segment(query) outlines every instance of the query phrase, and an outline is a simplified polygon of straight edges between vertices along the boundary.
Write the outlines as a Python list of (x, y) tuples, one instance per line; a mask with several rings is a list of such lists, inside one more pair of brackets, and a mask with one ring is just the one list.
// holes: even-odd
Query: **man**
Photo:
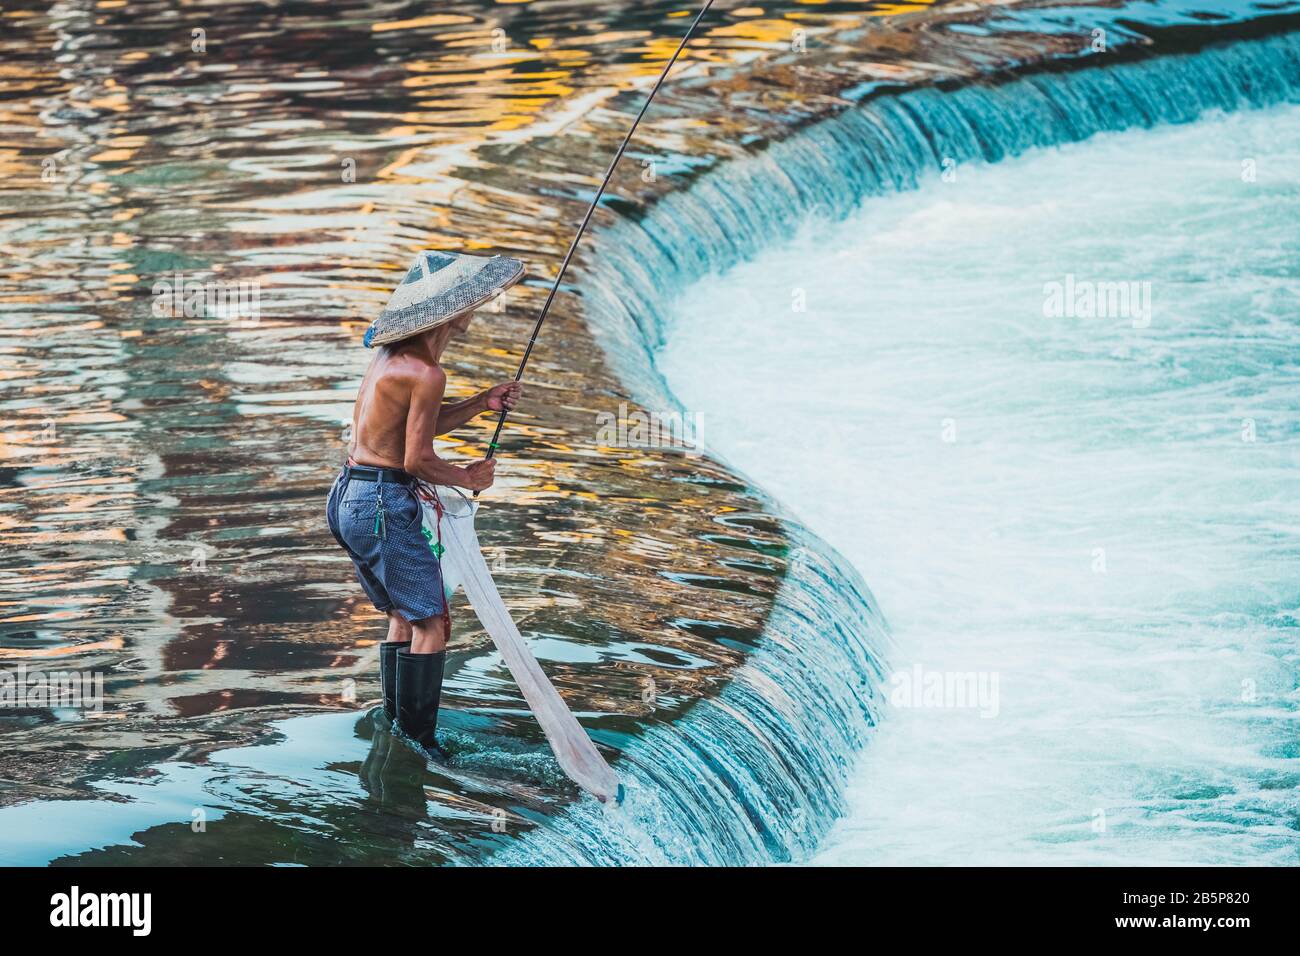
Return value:
[(435, 735), (450, 621), (440, 566), (442, 548), (434, 535), (426, 535), (415, 481), (480, 491), (493, 485), (495, 461), (486, 458), (463, 467), (441, 459), (433, 449), (434, 437), (454, 431), (482, 412), (514, 409), (522, 388), (517, 382), (503, 383), (462, 401), (444, 402), (446, 375), (439, 361), (450, 339), (466, 333), (474, 311), (523, 277), (522, 262), (499, 256), (489, 258), (424, 251), (364, 338), (366, 345), (379, 347), (364, 377), (355, 403), (349, 460), (334, 483), (327, 503), (327, 518), (334, 537), (352, 558), (358, 579), (374, 606), (388, 615), (388, 637), (381, 647), (380, 666), (385, 716), (430, 753), (441, 754)]

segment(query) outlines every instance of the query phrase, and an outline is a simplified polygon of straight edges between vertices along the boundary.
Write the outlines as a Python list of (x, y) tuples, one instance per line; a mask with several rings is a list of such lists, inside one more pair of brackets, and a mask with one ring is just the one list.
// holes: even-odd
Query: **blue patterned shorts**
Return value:
[(440, 564), (422, 527), (422, 510), (414, 489), (414, 479), (399, 482), (364, 480), (354, 477), (354, 472), (373, 473), (374, 468), (344, 466), (328, 497), (327, 518), (331, 532), (353, 561), (358, 580), (375, 607), (384, 613), (395, 611), (409, 622), (444, 615), (446, 608)]

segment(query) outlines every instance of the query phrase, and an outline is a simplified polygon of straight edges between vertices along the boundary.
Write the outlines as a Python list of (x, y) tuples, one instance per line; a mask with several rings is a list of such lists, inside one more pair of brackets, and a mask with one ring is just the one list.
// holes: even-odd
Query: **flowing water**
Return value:
[[(698, 283), (673, 307), (654, 362), (711, 447), (781, 500), (858, 569), (878, 597), (898, 642), (884, 721), (856, 771), (847, 815), (817, 858), (830, 863), (1300, 863), (1300, 105), (1225, 112), (1217, 108), (1182, 125), (1109, 133), (1058, 148), (1023, 148), (1037, 140), (1075, 139), (1093, 116), (1131, 118), (1102, 128), (1189, 119), (1205, 108), (1295, 99), (1299, 43), (1294, 37), (1222, 50), (1148, 68), (1012, 85), (877, 107), (876, 116), (907, 118), (873, 136), (926, 130), (936, 169), (915, 190), (869, 200), (843, 221), (807, 220), (796, 238), (769, 247), (721, 277)], [(860, 168), (882, 159), (852, 141), (821, 161)]]
[[(1287, 38), (1007, 83), (875, 97), (882, 84), (1015, 63), (1035, 50), (1070, 51), (1100, 23), (1117, 49), (1144, 46), (1142, 25), (1249, 20), (1289, 3), (1001, 9), (979, 24), (887, 34), (876, 64), (857, 54), (875, 16), (924, 6), (843, 0), (718, 10), (647, 122), (637, 148), (694, 187), (671, 191), (643, 218), (612, 196), (579, 277), (584, 310), (557, 308), (532, 366), (533, 398), (505, 434), (505, 480), (479, 524), (500, 587), (541, 661), (632, 789), (624, 809), (606, 813), (560, 777), (497, 654), (460, 614), (449, 664), (444, 722), (452, 765), (424, 767), (369, 717), (381, 620), (363, 601), (320, 516), (364, 362), (360, 333), (416, 247), (448, 246), (514, 253), (551, 265), (685, 11), (672, 4), (316, 3), (195, 5), (17, 1), (0, 12), (0, 413), (0, 662), (103, 674), (103, 712), (29, 706), (0, 714), (0, 861), (11, 863), (757, 863), (810, 859), (845, 812), (828, 850), (834, 860), (1030, 850), (1066, 841), (1077, 854), (1149, 845), (1153, 830), (1222, 832), (1222, 859), (1250, 844), (1277, 860), (1295, 826), (1288, 564), (1286, 333), (1294, 289), (1276, 249), (1295, 143), (1249, 124), (1296, 95), (1296, 41)], [(1187, 185), (1229, 191), (1238, 223), (1190, 189), (1166, 209), (1168, 153), (1148, 144), (1124, 185), (1080, 160), (1096, 143), (1060, 155), (1054, 196), (1017, 220), (1003, 172), (973, 166), (1095, 133), (1256, 107), (1225, 119), (1234, 147), (1194, 178), (1203, 142), (1169, 140)], [(591, 424), (629, 393), (652, 405), (671, 402), (661, 368), (688, 409), (706, 409), (701, 436), (780, 498), (774, 501), (706, 457), (606, 447)], [(878, 738), (886, 671), (913, 662), (999, 675), (998, 717), (893, 708)], [(1149, 327), (1035, 318), (1043, 281), (1110, 278), (1151, 279), (1156, 304)], [(544, 267), (450, 364), (464, 390), (508, 376), (544, 287)], [(262, 318), (157, 313), (151, 290), (178, 274), (258, 284)], [(758, 253), (819, 210), (818, 235), (691, 295), (713, 312), (703, 324), (663, 294)], [(794, 28), (809, 31), (809, 63), (749, 84), (745, 65), (790, 50)], [(767, 140), (774, 127), (824, 114), (832, 66), (847, 71), (844, 114)], [(923, 190), (834, 227), (865, 196), (920, 185)], [(1233, 444), (1217, 430), (1224, 416), (1254, 419), (1254, 442)], [(974, 770), (1025, 795), (1019, 811), (964, 775)], [(771, 382), (815, 361), (794, 400)], [(791, 316), (809, 331), (805, 353), (786, 352)], [(1049, 190), (1043, 157), (1023, 158), (1026, 180)], [(954, 821), (940, 791), (956, 787), (970, 811)], [(866, 577), (902, 638), (892, 648)], [(474, 455), (487, 437), (480, 428), (448, 451)], [(1195, 278), (1214, 268), (1233, 282), (1211, 289)], [(1237, 337), (1218, 324), (1236, 297)], [(1215, 237), (1214, 249), (1189, 248), (1188, 233)]]

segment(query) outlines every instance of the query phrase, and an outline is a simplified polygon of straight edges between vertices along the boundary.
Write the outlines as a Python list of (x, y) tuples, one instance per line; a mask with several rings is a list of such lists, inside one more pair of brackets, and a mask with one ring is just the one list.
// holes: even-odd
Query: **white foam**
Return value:
[[(933, 181), (919, 191), (872, 201), (845, 223), (810, 223), (793, 242), (688, 291), (656, 362), (685, 409), (700, 415), (707, 444), (778, 497), (857, 566), (879, 599), (901, 645), (895, 668), (997, 675), (998, 716), (971, 709), (890, 708), (850, 788), (851, 811), (826, 842), (821, 860), (836, 863), (1297, 862), (1296, 608), (1300, 608), (1300, 389), (1295, 385), (1300, 344), (1300, 181), (1300, 110), (1290, 107), (1107, 136), (988, 167), (960, 167), (955, 183)], [(1151, 282), (1151, 319), (1044, 317), (1045, 282)], [(1256, 181), (1243, 181), (1243, 160), (1253, 160)], [(808, 311), (791, 309), (802, 291)]]

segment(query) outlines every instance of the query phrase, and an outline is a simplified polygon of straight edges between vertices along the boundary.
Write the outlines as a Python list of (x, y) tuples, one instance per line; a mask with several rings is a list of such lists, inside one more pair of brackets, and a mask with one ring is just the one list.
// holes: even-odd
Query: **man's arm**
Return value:
[(489, 411), (513, 410), (521, 394), (522, 386), (516, 382), (507, 382), (493, 387), (470, 398), (456, 402), (444, 401), (440, 408), (437, 427), (439, 435), (449, 434), (462, 426), (482, 412)]
[(462, 426), (481, 413), (488, 410), (487, 399), (487, 392), (483, 392), (469, 398), (459, 401), (443, 401), (438, 414), (437, 422), (438, 435), (444, 435), (449, 434)]
[(436, 366), (422, 371), (413, 386), (407, 419), (403, 467), (407, 472), (434, 484), (453, 485), (477, 491), (491, 487), (495, 462), (490, 460), (476, 462), (467, 467), (456, 466), (439, 458), (433, 450), (433, 440), (438, 430), (438, 411), (441, 407), (446, 381), (445, 373)]

